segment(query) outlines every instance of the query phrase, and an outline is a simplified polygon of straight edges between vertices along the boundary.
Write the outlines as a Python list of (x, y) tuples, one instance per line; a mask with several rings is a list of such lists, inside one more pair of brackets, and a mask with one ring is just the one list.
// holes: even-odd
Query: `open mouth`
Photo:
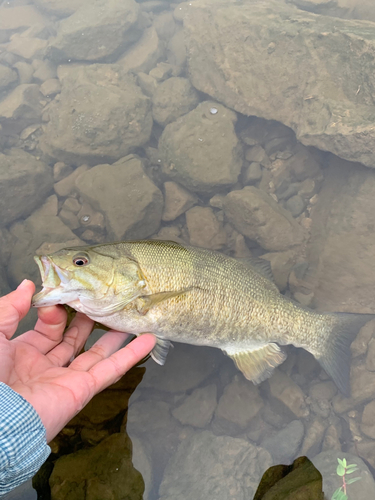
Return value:
[(32, 307), (40, 307), (58, 304), (61, 303), (62, 289), (64, 284), (67, 284), (70, 280), (69, 272), (61, 269), (49, 258), (46, 256), (35, 256), (34, 259), (38, 266), (42, 280), (43, 289), (32, 298)]

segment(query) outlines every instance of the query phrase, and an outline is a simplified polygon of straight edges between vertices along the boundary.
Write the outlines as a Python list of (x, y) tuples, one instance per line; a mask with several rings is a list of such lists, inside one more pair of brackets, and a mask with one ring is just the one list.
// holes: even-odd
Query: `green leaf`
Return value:
[(345, 467), (341, 464), (340, 463), (337, 467), (337, 475), (342, 476), (346, 475), (345, 474)]
[(351, 470), (347, 469), (346, 471), (346, 474), (350, 474), (358, 470), (358, 468), (353, 468), (355, 469), (349, 469)]
[(354, 469), (358, 467), (356, 464), (349, 464), (351, 465), (347, 465), (346, 469), (349, 470)]
[(337, 496), (335, 500), (348, 500), (348, 499), (347, 495), (342, 491), (339, 491)]
[(338, 458), (337, 459), (339, 464), (343, 466), (344, 467), (345, 467), (344, 462), (344, 461)]
[(355, 477), (357, 478), (351, 478), (346, 481), (346, 484), (350, 485), (351, 484), (363, 478), (359, 477)]
[(348, 498), (346, 494), (339, 488), (339, 489), (335, 491), (331, 499), (332, 500), (348, 500)]

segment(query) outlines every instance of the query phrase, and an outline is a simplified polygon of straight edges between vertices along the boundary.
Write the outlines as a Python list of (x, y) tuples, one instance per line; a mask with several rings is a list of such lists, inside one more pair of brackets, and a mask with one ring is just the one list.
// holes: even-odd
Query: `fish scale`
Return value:
[(344, 394), (349, 394), (350, 344), (358, 330), (374, 316), (368, 315), (321, 313), (303, 307), (282, 295), (270, 279), (266, 261), (260, 259), (238, 260), (213, 251), (164, 241), (145, 240), (63, 249), (51, 255), (35, 258), (42, 276), (43, 288), (32, 300), (35, 307), (56, 304), (66, 304), (108, 327), (137, 335), (146, 332), (153, 332), (159, 340), (151, 355), (160, 364), (164, 364), (171, 341), (216, 347), (230, 356), (246, 378), (257, 384), (269, 377), (277, 366), (285, 360), (286, 355), (281, 346), (291, 344), (311, 352), (330, 375)]

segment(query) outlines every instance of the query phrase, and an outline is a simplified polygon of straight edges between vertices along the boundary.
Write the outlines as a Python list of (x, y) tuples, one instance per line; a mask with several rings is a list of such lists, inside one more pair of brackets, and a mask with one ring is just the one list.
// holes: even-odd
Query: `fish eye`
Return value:
[(81, 255), (80, 255), (73, 258), (73, 264), (78, 267), (82, 267), (88, 264), (89, 262), (89, 261), (88, 257)]

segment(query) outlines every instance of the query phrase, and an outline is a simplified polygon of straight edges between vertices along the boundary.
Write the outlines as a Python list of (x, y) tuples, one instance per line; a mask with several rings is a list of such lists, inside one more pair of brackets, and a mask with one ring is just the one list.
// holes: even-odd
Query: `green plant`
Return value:
[(348, 500), (347, 490), (347, 486), (361, 479), (361, 477), (355, 477), (347, 478), (346, 476), (354, 472), (359, 469), (356, 464), (347, 464), (346, 458), (340, 459), (338, 457), (338, 465), (336, 471), (338, 476), (342, 477), (343, 484), (333, 493), (331, 500)]

